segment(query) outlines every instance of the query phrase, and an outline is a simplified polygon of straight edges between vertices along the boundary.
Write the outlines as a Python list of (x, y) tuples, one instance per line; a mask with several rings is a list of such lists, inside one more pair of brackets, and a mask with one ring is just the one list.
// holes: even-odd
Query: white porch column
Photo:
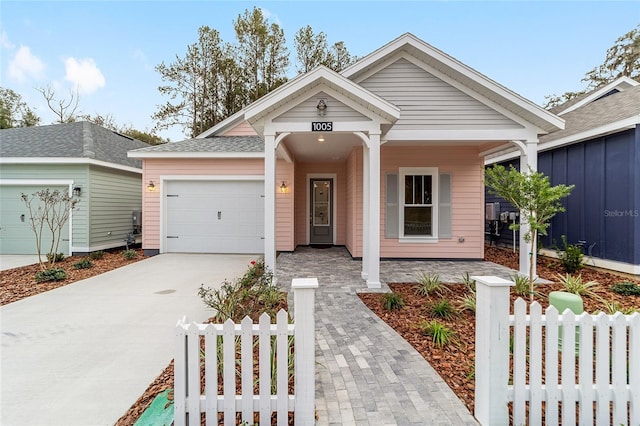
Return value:
[[(520, 213), (519, 252), (519, 270), (520, 274), (528, 276), (530, 264), (529, 253), (533, 253), (533, 276), (537, 277), (536, 265), (537, 253), (536, 255), (537, 241), (526, 242), (524, 237), (529, 231), (529, 226), (525, 218)], [(524, 152), (521, 148), (520, 165), (520, 172), (524, 174), (529, 173), (529, 169), (535, 173), (537, 170), (537, 149), (538, 139), (524, 141)]]
[(380, 133), (370, 133), (369, 146), (369, 203), (368, 244), (369, 242), (368, 261), (368, 267), (367, 288), (381, 288), (379, 272), (380, 272)]
[(369, 211), (369, 194), (370, 190), (369, 183), (370, 179), (369, 154), (369, 149), (367, 144), (363, 144), (363, 193), (362, 212), (363, 216), (362, 233), (362, 266), (361, 277), (366, 280), (368, 278), (369, 268), (369, 232), (368, 234), (370, 220)]
[(275, 175), (276, 171), (275, 144), (275, 134), (265, 134), (264, 187), (264, 210), (265, 214), (264, 231), (264, 254), (265, 266), (272, 271), (275, 278), (276, 274), (275, 223)]

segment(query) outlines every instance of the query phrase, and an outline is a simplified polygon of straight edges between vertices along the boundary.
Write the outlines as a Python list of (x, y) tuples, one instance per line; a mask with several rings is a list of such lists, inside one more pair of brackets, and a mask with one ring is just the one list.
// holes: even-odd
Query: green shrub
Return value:
[(381, 299), (384, 309), (389, 310), (398, 310), (402, 309), (405, 305), (404, 299), (401, 294), (393, 292), (388, 293), (381, 294)]
[(603, 301), (604, 306), (606, 314), (612, 315), (616, 313), (616, 312), (620, 312), (626, 315), (630, 315), (636, 312), (640, 312), (640, 310), (633, 307), (627, 308), (623, 308), (618, 302), (614, 301)]
[(66, 279), (67, 275), (63, 268), (52, 268), (37, 272), (35, 278), (37, 282), (60, 281)]
[(445, 325), (441, 323), (436, 320), (428, 321), (424, 320), (419, 326), (422, 332), (426, 335), (432, 337), (432, 340), (435, 346), (440, 348), (449, 344), (453, 339), (455, 335), (454, 331), (449, 328)]
[(430, 311), (431, 315), (437, 317), (447, 319), (454, 317), (456, 313), (453, 305), (446, 299), (443, 299), (435, 303), (431, 306)]
[(462, 280), (466, 288), (471, 292), (475, 293), (476, 289), (476, 284), (475, 280), (471, 279), (471, 278), (468, 272), (467, 272), (462, 276)]
[(92, 260), (99, 260), (103, 258), (105, 254), (105, 252), (101, 250), (93, 252), (92, 251), (89, 255), (89, 258)]
[(73, 264), (74, 268), (77, 269), (87, 269), (93, 267), (93, 263), (89, 260), (90, 259), (86, 257), (81, 260)]
[(583, 264), (583, 256), (582, 249), (580, 246), (569, 244), (564, 234), (561, 237), (562, 244), (562, 248), (556, 250), (556, 253), (562, 264), (565, 270), (568, 274), (572, 274), (582, 268)]
[(515, 294), (522, 297), (528, 297), (530, 294), (530, 286), (529, 277), (524, 275), (515, 274), (511, 277), (513, 282), (515, 283), (514, 290)]
[(65, 257), (64, 253), (51, 254), (51, 253), (46, 255), (47, 259), (49, 263), (54, 263), (63, 261), (65, 258)]
[(441, 282), (438, 274), (419, 273), (417, 277), (418, 287), (416, 293), (421, 296), (428, 296), (432, 294), (436, 294), (440, 297), (447, 288)]
[(127, 260), (131, 260), (136, 258), (138, 255), (137, 251), (130, 249), (122, 251), (122, 253), (123, 257)]
[(459, 307), (460, 311), (470, 311), (474, 313), (476, 312), (476, 292), (470, 292), (459, 298)]
[(580, 296), (597, 297), (597, 294), (592, 290), (600, 284), (596, 281), (583, 282), (581, 275), (574, 276), (567, 274), (564, 276), (557, 274), (558, 277), (565, 288), (566, 291)]
[(622, 282), (614, 284), (610, 288), (610, 290), (618, 294), (627, 296), (634, 295), (640, 295), (640, 285), (635, 284), (631, 282)]

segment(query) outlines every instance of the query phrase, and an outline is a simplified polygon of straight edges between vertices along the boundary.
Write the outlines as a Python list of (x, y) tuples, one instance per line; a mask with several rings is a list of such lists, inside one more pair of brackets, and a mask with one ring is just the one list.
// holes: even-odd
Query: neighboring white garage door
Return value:
[(165, 196), (166, 227), (165, 238), (165, 252), (200, 253), (264, 253), (264, 183), (260, 181), (167, 181)]
[[(46, 188), (53, 190), (68, 191), (68, 186), (0, 185), (0, 254), (37, 254), (35, 235), (30, 226), (29, 211), (21, 198), (22, 193), (29, 195)], [(57, 252), (67, 254), (69, 253), (69, 221), (63, 227), (61, 240)], [(51, 244), (51, 234), (45, 224), (42, 234), (42, 246), (41, 251), (43, 255), (49, 252)], [(37, 197), (33, 202), (32, 207), (34, 211), (38, 208)]]

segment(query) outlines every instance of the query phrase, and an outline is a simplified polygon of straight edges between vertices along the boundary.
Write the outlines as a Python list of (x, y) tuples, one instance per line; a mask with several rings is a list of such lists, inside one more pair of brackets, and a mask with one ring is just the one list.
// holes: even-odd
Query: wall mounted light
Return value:
[(318, 138), (318, 142), (320, 143), (324, 143), (325, 141), (325, 139), (323, 135), (321, 133)]
[(74, 196), (79, 197), (81, 194), (81, 187), (79, 186), (74, 186), (73, 188), (73, 192)]
[(288, 192), (288, 188), (285, 182), (286, 181), (283, 181), (280, 187), (280, 192), (283, 193), (283, 194)]
[(156, 187), (153, 181), (151, 180), (147, 186), (147, 190), (150, 192), (154, 192), (156, 191)]
[(324, 116), (327, 109), (327, 104), (325, 100), (326, 99), (319, 99), (317, 106), (316, 105), (318, 115), (323, 116)]

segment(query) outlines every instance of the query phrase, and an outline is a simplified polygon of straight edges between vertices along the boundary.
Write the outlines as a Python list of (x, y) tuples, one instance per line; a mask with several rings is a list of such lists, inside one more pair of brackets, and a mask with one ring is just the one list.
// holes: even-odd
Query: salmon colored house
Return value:
[[(368, 287), (380, 287), (379, 264), (380, 258), (453, 259), (482, 259), (484, 254), (484, 197), (483, 168), (485, 156), (514, 145), (520, 150), (522, 163), (535, 169), (538, 136), (563, 127), (564, 121), (410, 34), (405, 34), (358, 61), (340, 74), (322, 66), (293, 79), (194, 139), (130, 151), (129, 156), (143, 160), (143, 247), (146, 254), (172, 252), (263, 253), (267, 266), (276, 271), (276, 252), (293, 250), (300, 245), (344, 245), (354, 258), (362, 258), (362, 276)], [(521, 240), (521, 270), (527, 270), (527, 244)]]

